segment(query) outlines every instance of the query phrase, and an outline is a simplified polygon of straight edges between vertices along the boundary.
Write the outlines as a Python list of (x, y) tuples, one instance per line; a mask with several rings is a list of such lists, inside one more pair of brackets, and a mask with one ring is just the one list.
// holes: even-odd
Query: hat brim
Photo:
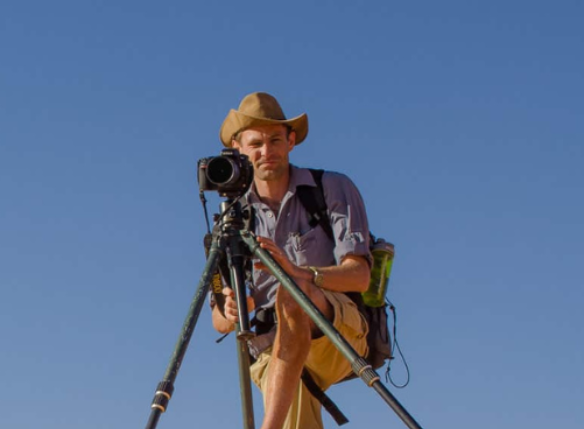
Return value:
[(220, 129), (220, 138), (225, 147), (232, 147), (232, 139), (235, 134), (245, 129), (256, 126), (271, 125), (288, 125), (296, 134), (296, 145), (300, 144), (306, 138), (308, 131), (308, 118), (306, 113), (291, 119), (281, 120), (269, 119), (251, 116), (240, 112), (236, 110), (231, 109), (223, 123)]

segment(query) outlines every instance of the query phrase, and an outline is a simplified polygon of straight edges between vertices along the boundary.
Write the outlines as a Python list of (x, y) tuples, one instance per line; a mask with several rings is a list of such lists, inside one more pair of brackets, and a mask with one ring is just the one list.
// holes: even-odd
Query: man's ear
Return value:
[(296, 132), (294, 131), (290, 131), (288, 136), (289, 152), (295, 147), (296, 143)]
[(240, 150), (241, 148), (241, 147), (238, 141), (234, 139), (233, 138), (231, 142), (232, 144), (232, 148)]

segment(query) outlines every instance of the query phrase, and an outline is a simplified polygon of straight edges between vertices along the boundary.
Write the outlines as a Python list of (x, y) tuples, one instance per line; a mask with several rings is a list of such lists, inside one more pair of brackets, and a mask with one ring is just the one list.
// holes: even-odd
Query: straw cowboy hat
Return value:
[(227, 147), (232, 147), (232, 139), (234, 135), (241, 131), (254, 126), (281, 124), (289, 126), (292, 130), (296, 132), (296, 144), (300, 144), (306, 137), (308, 132), (308, 119), (305, 113), (297, 117), (290, 119), (286, 119), (281, 107), (276, 99), (269, 94), (260, 92), (255, 92), (244, 97), (239, 106), (238, 110), (231, 109), (228, 114), (223, 123), (220, 130), (220, 138), (223, 144)]

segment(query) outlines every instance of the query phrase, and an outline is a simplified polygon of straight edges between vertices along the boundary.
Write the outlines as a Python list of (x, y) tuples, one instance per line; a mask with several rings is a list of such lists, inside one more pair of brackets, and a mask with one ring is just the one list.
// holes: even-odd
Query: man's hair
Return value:
[[(241, 134), (247, 129), (244, 129), (237, 132), (237, 133), (233, 135), (232, 139), (241, 144), (240, 137), (241, 139)], [(293, 130), (290, 126), (285, 124), (281, 124), (286, 130), (286, 138), (288, 138), (290, 134)]]

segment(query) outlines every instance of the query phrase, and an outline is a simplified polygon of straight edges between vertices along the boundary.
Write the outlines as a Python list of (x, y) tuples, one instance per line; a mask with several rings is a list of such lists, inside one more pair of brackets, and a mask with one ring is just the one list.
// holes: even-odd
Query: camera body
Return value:
[(199, 187), (201, 191), (217, 191), (220, 196), (231, 198), (240, 197), (249, 189), (253, 180), (253, 166), (246, 155), (241, 155), (237, 149), (224, 149), (219, 156), (203, 158), (198, 161), (198, 177)]

